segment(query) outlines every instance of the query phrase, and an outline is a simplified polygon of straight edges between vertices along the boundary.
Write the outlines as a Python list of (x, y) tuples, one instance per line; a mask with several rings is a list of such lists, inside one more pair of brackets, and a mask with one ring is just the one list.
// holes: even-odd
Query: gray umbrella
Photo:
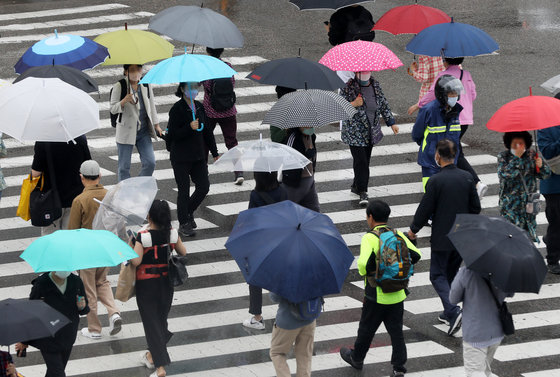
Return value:
[(350, 103), (341, 96), (333, 92), (313, 89), (293, 92), (285, 95), (274, 105), (266, 115), (263, 123), (284, 129), (300, 127), (320, 127), (330, 123), (346, 120), (352, 118), (356, 111)]
[(196, 6), (175, 6), (161, 11), (150, 19), (149, 28), (178, 41), (196, 44), (212, 48), (233, 48), (242, 47), (244, 43), (244, 38), (236, 26), (226, 17), (210, 9)]

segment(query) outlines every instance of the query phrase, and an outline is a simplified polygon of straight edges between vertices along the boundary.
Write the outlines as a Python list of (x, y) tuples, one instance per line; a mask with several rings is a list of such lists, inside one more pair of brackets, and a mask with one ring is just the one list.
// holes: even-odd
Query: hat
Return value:
[(100, 168), (98, 163), (94, 160), (86, 160), (81, 164), (80, 168), (80, 172), (83, 176), (94, 177), (99, 176), (100, 174)]

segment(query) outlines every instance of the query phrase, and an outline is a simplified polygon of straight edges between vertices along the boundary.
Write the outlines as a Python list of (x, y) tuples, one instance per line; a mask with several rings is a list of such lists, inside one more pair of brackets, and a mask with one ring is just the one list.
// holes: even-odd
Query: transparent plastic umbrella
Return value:
[(548, 80), (542, 84), (541, 83), (541, 87), (552, 93), (556, 94), (556, 93), (560, 92), (560, 75), (557, 75)]

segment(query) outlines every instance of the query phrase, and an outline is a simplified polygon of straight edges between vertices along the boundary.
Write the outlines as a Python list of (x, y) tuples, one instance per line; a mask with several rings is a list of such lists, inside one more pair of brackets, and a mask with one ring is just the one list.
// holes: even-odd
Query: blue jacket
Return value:
[[(463, 108), (457, 103), (449, 113), (445, 114), (439, 101), (436, 99), (421, 108), (416, 119), (412, 132), (412, 138), (420, 147), (418, 155), (418, 164), (424, 167), (433, 169), (437, 171), (440, 169), (435, 162), (436, 145), (442, 139), (447, 138), (455, 142), (459, 149), (460, 147), (459, 142), (461, 129), (459, 121), (459, 114)], [(457, 163), (458, 152), (454, 163)]]
[[(538, 146), (544, 159), (550, 159), (559, 155), (560, 155), (560, 126), (559, 126), (538, 130), (537, 136)], [(551, 177), (540, 182), (540, 190), (542, 194), (560, 194), (560, 175), (552, 173)]]

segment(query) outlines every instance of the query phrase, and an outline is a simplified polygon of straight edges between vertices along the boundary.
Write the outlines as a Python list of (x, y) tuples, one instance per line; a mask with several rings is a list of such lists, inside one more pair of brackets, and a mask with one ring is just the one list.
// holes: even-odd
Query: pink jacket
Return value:
[[(462, 84), (463, 84), (465, 91), (460, 96), (460, 100), (457, 102), (464, 108), (459, 115), (459, 120), (461, 125), (473, 125), (473, 103), (476, 98), (476, 87), (471, 75), (468, 71), (463, 70)], [(419, 102), (419, 106), (422, 107), (435, 99), (434, 88), (437, 81), (443, 74), (448, 74), (460, 79), (461, 74), (461, 70), (459, 66), (454, 65), (447, 68), (447, 69), (439, 73), (427, 93)]]

